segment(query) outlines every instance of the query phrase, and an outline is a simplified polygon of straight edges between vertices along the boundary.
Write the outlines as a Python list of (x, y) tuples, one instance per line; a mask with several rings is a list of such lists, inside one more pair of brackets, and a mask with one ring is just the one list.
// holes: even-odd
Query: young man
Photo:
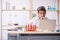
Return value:
[(37, 26), (41, 25), (40, 24), (40, 20), (48, 19), (44, 16), (46, 15), (46, 10), (44, 6), (41, 6), (37, 8), (38, 16), (33, 18), (34, 19), (30, 20), (28, 24), (35, 24)]

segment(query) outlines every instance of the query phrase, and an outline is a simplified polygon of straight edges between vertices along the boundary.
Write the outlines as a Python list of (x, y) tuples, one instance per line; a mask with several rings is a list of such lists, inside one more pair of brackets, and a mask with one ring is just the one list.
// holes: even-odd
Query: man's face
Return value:
[(41, 10), (40, 10), (38, 14), (39, 18), (44, 18), (45, 16), (45, 11)]

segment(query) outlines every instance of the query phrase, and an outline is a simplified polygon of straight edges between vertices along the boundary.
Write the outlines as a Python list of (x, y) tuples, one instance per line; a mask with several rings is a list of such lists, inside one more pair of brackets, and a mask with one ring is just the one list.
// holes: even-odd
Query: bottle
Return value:
[(12, 10), (15, 10), (15, 6), (12, 6)]
[(6, 10), (10, 10), (10, 3), (6, 2)]
[(56, 32), (59, 32), (59, 25), (56, 25)]
[(49, 11), (49, 7), (48, 5), (48, 9)]

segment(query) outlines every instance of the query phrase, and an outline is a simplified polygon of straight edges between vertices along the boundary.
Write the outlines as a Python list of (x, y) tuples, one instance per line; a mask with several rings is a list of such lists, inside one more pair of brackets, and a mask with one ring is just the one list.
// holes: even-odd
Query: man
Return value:
[(28, 24), (35, 24), (37, 26), (41, 25), (40, 24), (40, 20), (48, 19), (44, 16), (46, 15), (46, 10), (44, 6), (42, 6), (37, 8), (38, 16), (33, 18), (34, 19), (30, 20)]

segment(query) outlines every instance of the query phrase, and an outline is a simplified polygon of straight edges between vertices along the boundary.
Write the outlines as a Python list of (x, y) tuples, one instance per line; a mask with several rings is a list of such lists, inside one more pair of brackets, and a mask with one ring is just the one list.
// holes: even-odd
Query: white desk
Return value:
[(60, 32), (26, 32), (14, 31), (8, 31), (8, 33), (15, 34), (13, 33), (18, 34), (60, 34)]

